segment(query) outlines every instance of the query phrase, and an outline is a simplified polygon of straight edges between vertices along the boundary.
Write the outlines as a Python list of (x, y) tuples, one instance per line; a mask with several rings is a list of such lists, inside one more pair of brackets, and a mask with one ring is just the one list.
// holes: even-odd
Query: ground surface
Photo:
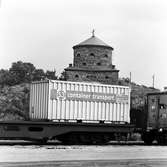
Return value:
[(95, 146), (78, 146), (48, 145), (15, 145), (11, 146), (5, 145), (0, 145), (0, 166), (11, 166), (24, 167), (22, 166), (32, 167), (36, 166), (39, 167), (43, 167), (45, 166), (52, 167), (56, 166), (61, 167), (66, 167), (64, 166), (71, 167), (84, 167), (89, 166), (98, 167), (167, 167), (167, 146), (159, 146), (129, 145), (117, 145)]

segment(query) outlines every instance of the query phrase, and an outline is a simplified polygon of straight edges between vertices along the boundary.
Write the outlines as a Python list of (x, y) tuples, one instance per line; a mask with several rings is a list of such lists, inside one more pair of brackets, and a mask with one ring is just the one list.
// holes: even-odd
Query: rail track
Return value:
[[(29, 146), (33, 145), (40, 146), (46, 146), (44, 145), (48, 146), (52, 145), (59, 146), (68, 146), (72, 145), (91, 146), (91, 145), (97, 146), (116, 145), (130, 145), (134, 146), (133, 145), (143, 146), (147, 145), (142, 141), (118, 141), (120, 142), (116, 141), (113, 141), (108, 143), (102, 144), (64, 144), (57, 141), (49, 141), (46, 143), (41, 143), (32, 141), (16, 140), (12, 141), (14, 140), (1, 140), (0, 142), (0, 146), (15, 146), (13, 145)], [(151, 145), (150, 146), (154, 145), (154, 146), (158, 145), (156, 146), (160, 145), (158, 144), (155, 142)]]

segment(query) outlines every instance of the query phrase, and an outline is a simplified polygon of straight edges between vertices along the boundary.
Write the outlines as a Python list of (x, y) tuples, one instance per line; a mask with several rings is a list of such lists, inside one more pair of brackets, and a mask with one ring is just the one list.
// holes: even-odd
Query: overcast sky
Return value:
[(21, 61), (33, 63), (36, 67), (51, 70), (56, 69), (59, 75), (68, 64), (73, 62), (73, 51), (72, 46), (77, 44), (90, 37), (92, 29), (95, 29), (95, 35), (106, 43), (114, 48), (113, 57), (113, 62), (120, 71), (120, 77), (128, 77), (130, 72), (132, 72), (132, 81), (149, 86), (152, 86), (152, 77), (155, 73), (155, 87), (163, 89), (162, 88), (167, 85), (167, 4), (167, 0), (1, 0), (0, 17), (0, 68), (8, 69), (11, 65), (12, 62)]

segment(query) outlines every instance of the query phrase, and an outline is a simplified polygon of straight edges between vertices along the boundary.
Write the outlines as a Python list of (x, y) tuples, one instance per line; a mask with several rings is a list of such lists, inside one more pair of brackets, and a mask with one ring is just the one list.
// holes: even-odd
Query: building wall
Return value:
[(97, 68), (95, 69), (107, 68), (112, 69), (112, 49), (103, 47), (93, 46), (90, 47), (86, 46), (82, 46), (84, 47), (75, 48), (74, 51), (74, 59), (73, 63), (74, 67), (85, 68)]
[(76, 48), (74, 48), (74, 55), (73, 64), (69, 67), (65, 69), (65, 79), (69, 81), (76, 81), (83, 82), (81, 81), (92, 82), (99, 82), (105, 84), (118, 84), (118, 74), (119, 70), (116, 70), (114, 65), (112, 63), (112, 48), (105, 47), (101, 46), (81, 46)]
[(66, 73), (66, 77), (68, 81), (76, 81), (83, 82), (81, 81), (92, 82), (99, 82), (105, 84), (118, 84), (118, 71), (109, 71), (105, 72), (103, 71), (81, 71), (77, 70), (73, 71), (67, 70)]

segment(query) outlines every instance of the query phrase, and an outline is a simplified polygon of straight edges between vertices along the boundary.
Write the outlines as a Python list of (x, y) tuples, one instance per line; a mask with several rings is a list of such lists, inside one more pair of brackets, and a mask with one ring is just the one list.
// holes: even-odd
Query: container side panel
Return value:
[(34, 109), (33, 104), (34, 98), (32, 92), (33, 92), (32, 88), (33, 89), (32, 85), (30, 85), (30, 97), (29, 110), (29, 116), (32, 120), (34, 116)]
[(36, 120), (38, 116), (40, 120), (40, 117), (38, 113), (39, 112), (37, 108), (38, 107), (37, 104), (38, 106), (37, 101), (38, 103), (37, 98), (37, 88), (35, 83), (33, 86), (34, 90), (33, 94), (34, 92), (33, 96), (34, 94), (34, 105), (33, 103), (34, 111), (34, 117)]
[(78, 101), (78, 112), (77, 119), (79, 119), (80, 121), (81, 117), (81, 112), (82, 106), (81, 101)]
[(30, 118), (33, 119), (47, 119), (48, 117), (48, 87), (49, 86), (48, 83), (44, 82), (46, 83), (39, 82), (41, 83), (32, 83), (30, 87)]
[(123, 114), (123, 103), (120, 103), (120, 117), (119, 117), (121, 122), (122, 120), (123, 122), (122, 118), (123, 118), (122, 112)]
[(116, 121), (117, 119), (117, 104), (115, 102), (113, 105), (113, 121)]
[(110, 85), (95, 84), (89, 83), (72, 82), (62, 81), (49, 81), (47, 84), (49, 84), (48, 89), (46, 85), (46, 82), (33, 84), (33, 86), (30, 90), (31, 94), (36, 94), (34, 95), (30, 95), (30, 112), (33, 118), (43, 119), (58, 120), (73, 120), (94, 121), (101, 121), (99, 120), (108, 121), (122, 121), (129, 122), (129, 109), (130, 101), (128, 100), (129, 96), (129, 87)]
[(109, 103), (108, 104), (108, 108), (109, 112), (108, 110), (108, 116), (109, 120), (111, 120), (112, 114), (112, 110), (111, 105), (113, 104)]
[(102, 113), (101, 110), (102, 112), (101, 107), (102, 109), (101, 102), (99, 102), (98, 105), (98, 119), (101, 120), (102, 120), (102, 115), (101, 117)]
[(43, 114), (44, 116), (42, 109), (44, 107), (41, 106), (41, 102), (43, 99), (42, 95), (43, 97), (42, 90), (42, 84), (39, 84), (39, 89), (38, 94), (39, 92), (38, 100), (38, 104), (39, 108), (38, 109), (40, 117), (41, 118), (43, 118)]
[(122, 121), (126, 120), (124, 118), (124, 111), (125, 113), (124, 108), (125, 104), (123, 103), (121, 107), (121, 121)]
[(128, 120), (127, 119), (127, 104), (124, 104), (124, 121)]
[(98, 120), (98, 104), (99, 103), (95, 102), (94, 107), (94, 120)]
[(105, 105), (106, 106), (105, 119), (107, 121), (109, 121), (109, 111), (108, 107), (109, 109), (108, 104), (107, 102)]
[(120, 103), (117, 103), (117, 121), (120, 121), (120, 111), (121, 107), (120, 109)]
[(74, 115), (73, 119), (76, 120), (77, 118), (77, 101), (73, 101), (74, 111)]
[(54, 88), (54, 84), (56, 83), (50, 82), (49, 85), (49, 100), (48, 113), (48, 119), (53, 119), (54, 117), (53, 111), (55, 108), (54, 109), (54, 104), (55, 102), (53, 98), (50, 97), (52, 96), (56, 96), (56, 92), (51, 91), (53, 92), (50, 91)]
[(126, 114), (125, 116), (126, 110), (126, 104), (125, 102), (122, 106), (122, 121), (126, 122), (127, 121), (126, 118)]
[(93, 114), (93, 102), (90, 102), (90, 107), (89, 116), (89, 120), (92, 120)]
[(86, 120), (89, 120), (90, 108), (90, 102), (87, 102), (86, 117)]
[(115, 118), (116, 117), (115, 121), (118, 121), (118, 103), (116, 103), (115, 108), (115, 116), (116, 114)]

